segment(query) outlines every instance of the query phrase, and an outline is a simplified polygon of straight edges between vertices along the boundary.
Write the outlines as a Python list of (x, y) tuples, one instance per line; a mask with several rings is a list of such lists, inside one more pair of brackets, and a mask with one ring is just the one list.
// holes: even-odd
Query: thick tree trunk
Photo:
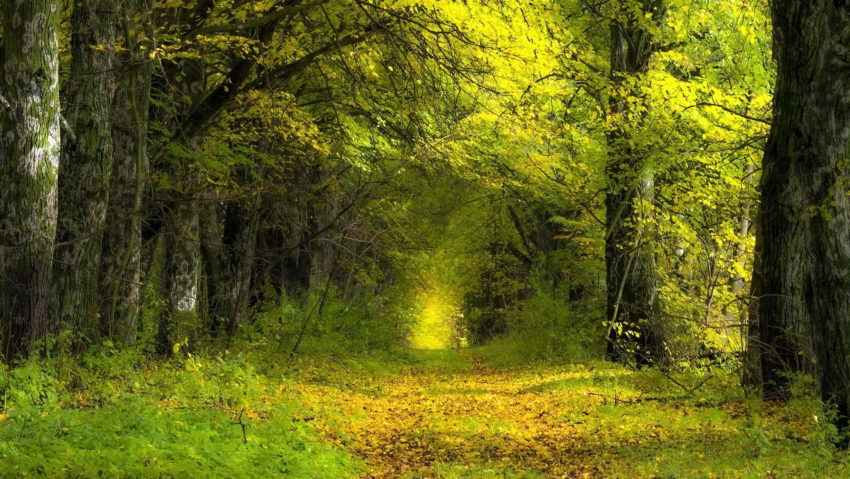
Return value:
[(101, 290), (101, 310), (106, 334), (112, 339), (127, 344), (135, 339), (142, 298), (142, 242), (143, 200), (149, 169), (147, 147), (151, 70), (142, 39), (148, 27), (146, 15), (151, 2), (147, 0), (134, 0), (124, 13), (123, 25), (121, 38), (126, 49), (120, 58), (118, 86), (112, 120), (112, 135), (114, 147), (112, 181), (104, 241)]
[[(605, 249), (607, 280), (608, 356), (612, 361), (627, 362), (633, 357), (638, 364), (649, 364), (666, 359), (662, 330), (657, 313), (657, 284), (654, 255), (651, 245), (652, 238), (644, 229), (651, 210), (654, 194), (654, 179), (645, 164), (645, 154), (634, 148), (629, 129), (642, 122), (641, 113), (632, 112), (627, 103), (627, 98), (639, 98), (639, 93), (630, 87), (636, 77), (646, 72), (655, 44), (652, 35), (638, 23), (646, 20), (643, 16), (634, 19), (635, 13), (623, 9), (612, 23), (610, 63), (613, 83), (609, 99), (610, 113), (614, 126), (608, 133), (609, 160), (606, 168), (609, 184), (606, 199), (606, 234)], [(659, 22), (664, 15), (663, 2), (656, 0), (644, 0), (641, 4), (643, 11), (651, 15), (652, 21)]]
[(606, 258), (607, 284), (607, 317), (615, 323), (609, 328), (608, 349), (609, 359), (624, 362), (634, 359), (638, 364), (645, 365), (665, 360), (666, 355), (664, 347), (662, 329), (658, 323), (656, 266), (649, 233), (643, 231), (646, 212), (652, 201), (653, 184), (651, 179), (638, 180), (638, 185), (631, 190), (621, 189), (617, 192), (609, 192), (606, 198), (607, 215)]
[(57, 0), (7, 0), (2, 3), (4, 57), (0, 79), (0, 216), (0, 344), (5, 357), (10, 358), (27, 353), (33, 340), (41, 338), (50, 328), (48, 305), (57, 216), (57, 179), (60, 149), (60, 106), (58, 77), (59, 65), (58, 31), (63, 4)]
[(196, 312), (198, 293), (198, 278), (200, 261), (199, 230), (199, 211), (197, 199), (187, 195), (171, 204), (172, 208), (167, 217), (166, 232), (166, 258), (165, 277), (167, 296), (167, 305), (172, 312)]
[[(154, 234), (163, 235), (164, 255), (162, 273), (163, 298), (165, 302), (165, 314), (160, 317), (156, 345), (158, 354), (171, 355), (173, 343), (189, 338), (189, 332), (193, 337), (201, 328), (198, 320), (199, 298), (203, 299), (201, 288), (202, 284), (201, 239), (202, 230), (200, 226), (201, 207), (200, 196), (200, 173), (185, 162), (185, 158), (170, 158), (161, 167), (170, 177), (176, 179), (176, 188), (165, 190), (154, 190), (153, 203), (158, 203), (160, 213), (155, 215), (158, 231)], [(197, 98), (204, 89), (202, 64), (198, 59), (185, 62), (187, 74), (181, 86), (189, 98)], [(185, 139), (184, 146), (191, 151), (197, 151), (202, 143), (201, 137), (190, 137)]]
[(225, 243), (230, 247), (231, 259), (230, 263), (231, 279), (227, 293), (228, 301), (228, 306), (227, 310), (231, 321), (229, 327), (231, 333), (247, 320), (248, 306), (252, 290), (253, 271), (255, 266), (257, 237), (259, 230), (260, 218), (258, 209), (253, 201), (248, 200), (229, 205), (226, 212), (224, 230)]
[(805, 370), (809, 361), (815, 368), (824, 399), (836, 404), (844, 425), (850, 406), (850, 185), (846, 179), (850, 156), (850, 60), (848, 56), (850, 3), (821, 0), (775, 0), (772, 5), (774, 32), (774, 50), (778, 68), (774, 102), (774, 118), (765, 154), (761, 184), (761, 209), (758, 224), (760, 265), (755, 281), (764, 386), (766, 396), (784, 396), (787, 383), (786, 372)]
[(171, 349), (172, 341), (182, 339), (171, 337), (177, 328), (181, 330), (192, 326), (197, 313), (200, 265), (199, 214), (199, 201), (189, 193), (174, 193), (179, 196), (169, 203), (170, 210), (167, 212), (164, 226), (165, 252), (163, 275), (163, 281), (165, 290), (166, 314), (161, 320), (157, 341), (157, 349), (160, 354), (168, 354)]
[[(166, 313), (161, 319), (158, 330), (157, 352), (170, 354), (172, 342), (181, 340), (180, 334), (186, 332), (197, 319), (202, 270), (200, 217), (201, 213), (200, 190), (201, 179), (198, 169), (187, 163), (185, 158), (169, 158), (167, 153), (161, 158), (166, 160), (164, 164), (157, 165), (172, 178), (177, 179), (175, 188), (165, 191), (154, 191), (157, 202), (161, 203), (164, 216), (161, 221), (165, 252), (163, 274), (164, 297), (166, 305)], [(183, 75), (178, 84), (189, 104), (184, 106), (191, 109), (203, 99), (206, 89), (206, 80), (203, 60), (196, 58), (190, 58), (181, 63)], [(191, 152), (201, 150), (203, 142), (203, 131), (193, 129), (182, 138), (182, 145)], [(177, 124), (171, 127), (181, 127)]]
[(96, 341), (100, 337), (101, 329), (98, 318), (100, 265), (112, 167), (112, 128), (111, 123), (114, 82), (115, 26), (112, 0), (75, 0), (72, 18), (72, 59), (65, 114), (69, 129), (64, 136), (59, 176), (59, 213), (56, 250), (54, 256), (54, 313), (57, 319), (81, 336), (84, 342)]

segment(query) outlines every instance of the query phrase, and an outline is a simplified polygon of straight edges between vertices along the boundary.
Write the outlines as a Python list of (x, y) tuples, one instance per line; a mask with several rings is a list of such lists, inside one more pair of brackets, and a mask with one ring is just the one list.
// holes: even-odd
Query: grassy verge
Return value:
[(0, 474), (4, 477), (130, 477), (134, 478), (203, 477), (252, 477), (335, 478), (356, 477), (363, 469), (363, 463), (346, 452), (324, 443), (311, 425), (301, 420), (306, 414), (295, 393), (290, 390), (291, 380), (285, 368), (232, 352), (203, 358), (184, 354), (169, 362), (149, 362), (133, 352), (98, 348), (79, 360), (60, 359), (32, 360), (0, 374), (0, 385), (5, 405), (0, 423)]
[(681, 385), (703, 385), (690, 394), (657, 370), (634, 372), (603, 362), (563, 365), (541, 363), (498, 368), (486, 359), (493, 350), (453, 351), (404, 350), (353, 357), (336, 353), (300, 358), (291, 366), (286, 355), (258, 351), (242, 354), (228, 352), (193, 355), (180, 352), (168, 362), (151, 362), (135, 352), (98, 347), (79, 359), (60, 358), (33, 360), (0, 372), (0, 388), (4, 406), (0, 423), (0, 477), (244, 477), (341, 478), (351, 477), (420, 478), (543, 478), (554, 477), (621, 478), (831, 478), (848, 476), (848, 454), (832, 447), (834, 433), (819, 402), (801, 393), (788, 404), (771, 404), (743, 396), (729, 372), (675, 375)]

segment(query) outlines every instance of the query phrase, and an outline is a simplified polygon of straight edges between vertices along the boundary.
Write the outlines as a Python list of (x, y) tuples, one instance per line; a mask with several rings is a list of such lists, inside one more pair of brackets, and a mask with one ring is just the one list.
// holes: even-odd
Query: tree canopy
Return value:
[[(847, 6), (840, 2), (712, 0), (4, 0), (0, 33), (0, 343), (5, 366), (0, 391), (12, 391), (15, 375), (56, 358), (86, 362), (95, 354), (137, 354), (145, 364), (171, 364), (238, 351), (288, 366), (306, 357), (373, 354), (424, 349), (451, 349), (531, 361), (622, 367), (636, 378), (653, 370), (693, 397), (718, 368), (741, 393), (785, 402), (804, 390), (831, 425), (828, 442), (846, 446), (850, 398), (850, 321), (847, 162)], [(247, 445), (243, 409), (235, 420)], [(627, 404), (659, 400), (639, 395)], [(69, 391), (80, 385), (56, 378)]]

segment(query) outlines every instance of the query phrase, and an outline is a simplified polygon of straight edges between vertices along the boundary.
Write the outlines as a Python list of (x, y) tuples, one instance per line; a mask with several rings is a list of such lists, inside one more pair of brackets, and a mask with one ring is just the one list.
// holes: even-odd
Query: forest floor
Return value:
[(801, 399), (786, 405), (772, 405), (743, 397), (731, 375), (715, 374), (668, 376), (657, 371), (634, 372), (606, 363), (576, 366), (541, 365), (498, 369), (473, 354), (444, 351), (418, 351), (416, 364), (396, 370), (341, 376), (308, 369), (294, 387), (311, 413), (304, 420), (312, 421), (326, 440), (366, 460), (371, 469), (365, 477), (382, 478), (533, 478), (542, 477), (589, 478), (610, 477), (633, 478), (712, 478), (847, 477), (846, 463), (837, 459), (827, 440), (828, 429), (816, 415), (817, 403)]
[(405, 350), (364, 355), (341, 354), (305, 355), (290, 365), (289, 356), (272, 349), (246, 352), (191, 353), (177, 350), (169, 361), (151, 361), (141, 354), (103, 346), (77, 359), (62, 357), (28, 360), (14, 369), (0, 369), (0, 477), (253, 478), (283, 477), (301, 479), (382, 478), (849, 478), (848, 455), (832, 448), (830, 427), (817, 400), (807, 399), (804, 389), (788, 404), (770, 404), (744, 395), (731, 371), (695, 372), (668, 376), (657, 370), (632, 371), (603, 361), (568, 366), (540, 363), (501, 367), (498, 358), (485, 350)]

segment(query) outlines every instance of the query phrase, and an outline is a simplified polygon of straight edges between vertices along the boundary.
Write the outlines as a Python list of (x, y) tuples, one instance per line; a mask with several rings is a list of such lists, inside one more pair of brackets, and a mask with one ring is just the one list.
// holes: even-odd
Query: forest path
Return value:
[[(324, 380), (301, 382), (297, 388), (313, 417), (308, 418), (327, 440), (361, 457), (373, 468), (365, 477), (378, 478), (472, 478), (501, 477), (522, 478), (551, 477), (582, 478), (613, 477), (778, 477), (767, 475), (737, 475), (750, 467), (751, 448), (741, 447), (748, 433), (742, 426), (747, 403), (715, 396), (728, 393), (728, 385), (705, 391), (705, 396), (691, 401), (680, 399), (682, 393), (656, 373), (635, 373), (602, 362), (595, 365), (495, 368), (467, 353), (436, 351), (417, 353), (426, 358), (420, 363), (391, 373), (363, 374), (345, 379), (344, 386), (323, 384)], [(791, 434), (792, 418), (784, 418), (781, 434)], [(737, 471), (727, 476), (722, 471)]]
[(534, 375), (527, 372), (497, 370), (468, 356), (460, 356), (453, 363), (412, 369), (387, 380), (375, 393), (363, 392), (340, 398), (348, 441), (347, 447), (376, 468), (366, 477), (399, 477), (409, 471), (413, 477), (431, 477), (439, 471), (429, 471), (436, 464), (453, 464), (442, 468), (460, 471), (476, 464), (476, 477), (487, 471), (513, 472), (541, 470), (576, 477), (592, 477), (593, 468), (584, 466), (588, 449), (583, 450), (579, 432), (561, 418), (574, 406), (550, 393), (542, 393), (534, 388), (558, 378)]

